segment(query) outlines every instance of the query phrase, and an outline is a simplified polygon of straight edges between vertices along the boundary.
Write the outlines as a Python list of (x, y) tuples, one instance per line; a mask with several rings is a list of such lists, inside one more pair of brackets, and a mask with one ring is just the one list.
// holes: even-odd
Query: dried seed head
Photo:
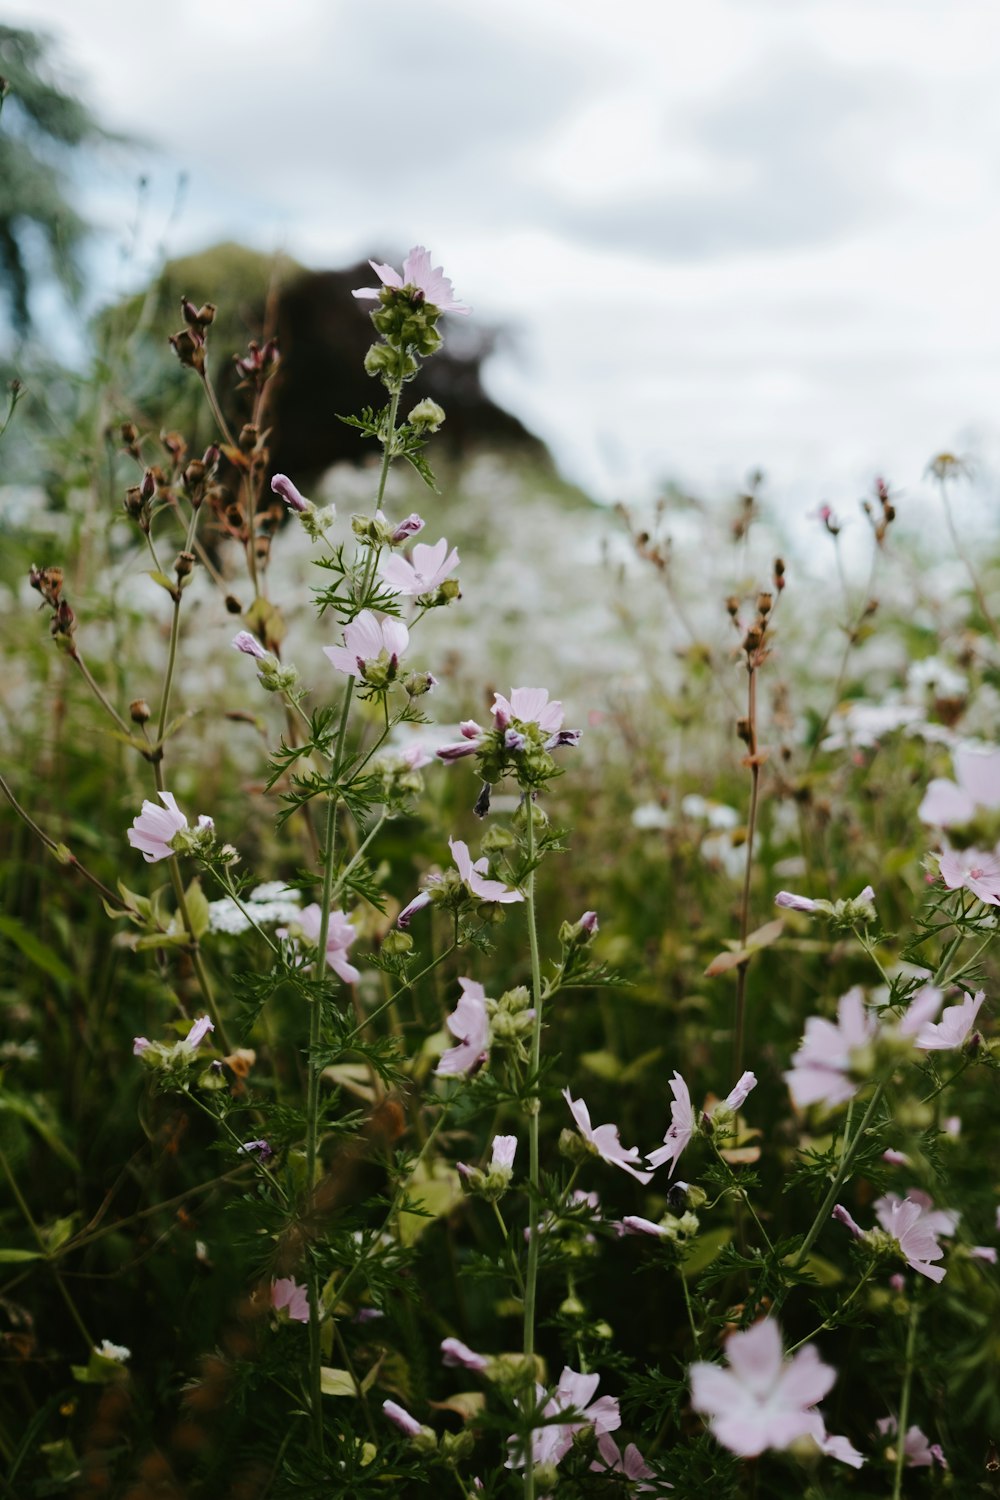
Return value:
[(143, 699), (136, 699), (130, 704), (129, 709), (130, 717), (133, 722), (140, 725), (145, 724), (151, 717), (151, 710), (147, 701)]

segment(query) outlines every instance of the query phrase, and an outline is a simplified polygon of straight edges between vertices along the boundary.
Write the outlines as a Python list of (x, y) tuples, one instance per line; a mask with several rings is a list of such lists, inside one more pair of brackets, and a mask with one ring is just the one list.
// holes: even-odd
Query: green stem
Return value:
[(858, 1147), (883, 1097), (886, 1081), (882, 1080), (877, 1084), (857, 1130), (849, 1143), (846, 1139), (837, 1172), (821, 1207), (810, 1228), (795, 1260), (793, 1270), (799, 1270), (806, 1260), (814, 1242), (829, 1217), (838, 1194), (847, 1176)]
[(351, 1268), (331, 1302), (327, 1315), (331, 1318), (346, 1298), (348, 1290), (357, 1275), (371, 1257), (373, 1251), (382, 1241), (402, 1203), (409, 1183), (424, 1160), (447, 1115), (447, 1105), (442, 1110), (423, 1143), (410, 1171), (397, 1188), (381, 1227), (369, 1241), (362, 1254)]
[[(216, 1003), (212, 986), (201, 956), (199, 941), (189, 912), (177, 855), (171, 855), (167, 862), (170, 877), (182, 922), (188, 937), (188, 948), (199, 987), (210, 1015), (227, 1052), (232, 1050), (230, 1041)], [(155, 784), (158, 792), (165, 790), (161, 759), (156, 759), (153, 764)]]
[(740, 1196), (760, 1234), (771, 1256), (774, 1257), (774, 1247), (746, 1191), (729, 1164), (724, 1158), (713, 1140), (711, 1144), (717, 1158), (728, 1176), (733, 1188)]
[(394, 1004), (397, 999), (420, 980), (439, 966), (458, 946), (454, 941), (443, 953), (401, 986), (367, 1016), (364, 1023), (354, 1028), (343, 1041), (343, 1050), (346, 1050), (363, 1029), (371, 1024), (377, 1017)]
[(77, 666), (94, 695), (122, 732), (131, 737), (131, 730), (108, 699), (90, 672), (81, 654), (75, 645), (71, 641), (69, 654)]
[[(498, 1203), (493, 1199), (492, 1204), (493, 1211), (497, 1221), (504, 1241), (505, 1247), (509, 1247), (509, 1234)], [(523, 1299), (524, 1295), (524, 1284), (516, 1254), (512, 1259), (512, 1265), (518, 1289), (519, 1296)]]
[(65, 845), (51, 838), (32, 818), (25, 808), (20, 804), (6, 780), (0, 775), (0, 790), (10, 803), (15, 812), (55, 858), (62, 864), (82, 875), (112, 907), (130, 915), (138, 915), (118, 893), (113, 891), (87, 869)]
[(909, 1414), (910, 1397), (913, 1373), (917, 1327), (919, 1315), (919, 1305), (915, 1296), (911, 1308), (905, 1354), (904, 1372), (896, 1437), (896, 1458), (892, 1496), (892, 1500), (901, 1500), (902, 1490), (902, 1477), (905, 1458), (905, 1439)]
[(95, 1344), (57, 1267), (49, 1261), (48, 1250), (43, 1236), (21, 1191), (4, 1151), (0, 1147), (0, 1164), (7, 1179), (14, 1197), (50, 1270), (69, 1313), (81, 1335), (88, 1350), (93, 1349)]
[(825, 1319), (817, 1328), (786, 1350), (786, 1358), (790, 1356), (803, 1346), (823, 1332), (833, 1328), (840, 1320), (842, 1313), (850, 1304), (868, 1281), (876, 1269), (877, 1261), (872, 1260), (860, 1280), (851, 1292), (838, 1307), (832, 1318)]
[(685, 1305), (695, 1352), (700, 1355), (700, 1346), (699, 1335), (696, 1325), (686, 1277), (681, 1264), (679, 1271)]
[[(527, 1102), (529, 1113), (529, 1214), (533, 1219), (540, 1185), (540, 1099), (537, 1092), (541, 1058), (542, 1004), (543, 995), (537, 934), (535, 902), (534, 835), (533, 804), (530, 789), (524, 793), (526, 818), (526, 851), (530, 872), (527, 879), (525, 903), (530, 951), (534, 1013), (530, 1060), (530, 1081), (535, 1092)], [(537, 1226), (533, 1224), (529, 1240), (524, 1296), (523, 1350), (526, 1366), (531, 1369), (535, 1351), (535, 1325), (540, 1242)], [(524, 1479), (525, 1500), (534, 1500), (534, 1473), (531, 1458), (531, 1438), (527, 1437)]]
[(383, 812), (364, 839), (348, 863), (337, 878), (333, 886), (332, 897), (334, 898), (340, 893), (350, 874), (362, 857), (365, 851), (381, 830), (388, 818), (388, 812)]

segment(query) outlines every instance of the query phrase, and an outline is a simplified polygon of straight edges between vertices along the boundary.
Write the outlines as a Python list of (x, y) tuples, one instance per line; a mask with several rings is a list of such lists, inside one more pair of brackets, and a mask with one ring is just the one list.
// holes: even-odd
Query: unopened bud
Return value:
[(384, 938), (381, 947), (381, 951), (388, 956), (397, 957), (404, 956), (413, 950), (414, 940), (410, 934), (394, 928)]
[(186, 328), (169, 337), (169, 341), (178, 359), (183, 366), (191, 368), (202, 374), (205, 369), (205, 340), (191, 328)]
[(241, 429), (238, 440), (238, 445), (243, 452), (252, 452), (256, 446), (259, 438), (259, 430), (253, 423), (247, 423)]
[(130, 717), (133, 722), (140, 725), (145, 724), (151, 717), (151, 710), (147, 701), (143, 699), (136, 699), (130, 704), (129, 709)]
[(409, 415), (409, 421), (412, 426), (423, 429), (429, 433), (435, 433), (446, 419), (446, 415), (442, 407), (435, 401), (429, 398), (425, 398), (414, 407)]

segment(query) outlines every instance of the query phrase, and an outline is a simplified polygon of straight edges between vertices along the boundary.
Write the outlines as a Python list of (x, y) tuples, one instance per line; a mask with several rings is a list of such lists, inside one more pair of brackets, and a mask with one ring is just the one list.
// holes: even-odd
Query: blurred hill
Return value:
[[(268, 407), (272, 471), (291, 473), (302, 486), (310, 486), (332, 464), (364, 460), (368, 446), (336, 417), (380, 402), (381, 388), (364, 372), (363, 361), (373, 335), (368, 315), (352, 295), (353, 288), (371, 283), (374, 275), (366, 261), (342, 270), (311, 272), (285, 255), (266, 255), (230, 241), (166, 263), (153, 285), (99, 316), (99, 328), (136, 328), (155, 363), (155, 385), (162, 381), (207, 442), (211, 433), (194, 384), (178, 364), (166, 340), (180, 325), (180, 299), (215, 303), (219, 310), (210, 334), (210, 367), (226, 416), (238, 427), (247, 415), (231, 355), (245, 351), (248, 342), (277, 337), (282, 360)], [(514, 450), (538, 463), (549, 464), (546, 447), (518, 419), (495, 403), (484, 391), (481, 369), (501, 338), (500, 330), (450, 319), (445, 322), (445, 348), (421, 369), (418, 400), (430, 396), (443, 406), (448, 416), (437, 447), (459, 461), (480, 450)]]

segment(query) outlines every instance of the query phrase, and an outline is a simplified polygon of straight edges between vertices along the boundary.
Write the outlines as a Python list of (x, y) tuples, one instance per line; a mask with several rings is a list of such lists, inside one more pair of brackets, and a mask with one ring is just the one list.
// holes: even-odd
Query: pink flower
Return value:
[[(775, 897), (775, 904), (780, 907), (810, 913), (820, 912), (833, 913), (836, 904), (821, 898), (810, 898), (781, 890)], [(844, 904), (849, 906), (874, 905), (875, 892), (869, 884), (856, 897)]]
[(960, 1004), (946, 1007), (939, 1022), (924, 1024), (918, 1032), (914, 1045), (921, 1050), (943, 1050), (962, 1046), (968, 1038), (973, 1028), (980, 1008), (985, 998), (985, 992), (981, 990), (973, 996), (966, 995)]
[[(935, 1461), (944, 1469), (949, 1467), (939, 1443), (931, 1445), (920, 1428), (914, 1424), (907, 1431), (903, 1445), (905, 1467), (909, 1468), (922, 1467), (931, 1467)], [(882, 1436), (895, 1437), (898, 1431), (898, 1419), (893, 1415), (877, 1420), (877, 1429)]]
[(602, 1125), (596, 1128), (592, 1128), (588, 1107), (582, 1099), (574, 1101), (568, 1087), (563, 1092), (581, 1136), (592, 1145), (597, 1155), (610, 1164), (616, 1165), (643, 1183), (647, 1183), (654, 1173), (640, 1170), (634, 1164), (641, 1160), (638, 1147), (624, 1148), (621, 1143), (618, 1127), (612, 1123)]
[(625, 1215), (617, 1226), (619, 1236), (646, 1236), (660, 1238), (666, 1237), (669, 1231), (666, 1226), (636, 1215)]
[(350, 676), (359, 676), (366, 680), (375, 675), (371, 669), (377, 665), (383, 668), (380, 685), (395, 676), (400, 661), (407, 649), (409, 642), (408, 628), (400, 621), (390, 617), (379, 621), (371, 610), (366, 609), (344, 627), (344, 646), (323, 647), (324, 653), (337, 670)]
[(969, 1257), (989, 1264), (996, 1265), (998, 1260), (998, 1252), (994, 1247), (980, 1246), (971, 1246), (968, 1251)]
[[(132, 827), (128, 831), (128, 840), (131, 846), (141, 851), (146, 862), (155, 862), (170, 857), (175, 853), (171, 843), (178, 833), (189, 828), (188, 821), (178, 808), (174, 797), (170, 792), (162, 791), (157, 794), (164, 806), (160, 807), (153, 802), (144, 799), (141, 812), (134, 820)], [(202, 815), (198, 819), (200, 828), (211, 828), (212, 819)]]
[(502, 1168), (513, 1169), (517, 1146), (517, 1137), (510, 1135), (498, 1135), (493, 1138), (490, 1169)]
[(671, 1106), (671, 1123), (664, 1138), (664, 1145), (646, 1156), (652, 1168), (657, 1168), (668, 1162), (672, 1163), (670, 1173), (672, 1177), (682, 1153), (691, 1140), (696, 1128), (696, 1122), (688, 1088), (682, 1076), (676, 1070), (669, 1087), (675, 1099)]
[(481, 1374), (488, 1369), (490, 1361), (484, 1356), (473, 1351), (457, 1338), (447, 1338), (442, 1341), (440, 1348), (444, 1365), (450, 1368), (463, 1368)]
[(508, 904), (521, 901), (525, 898), (521, 892), (506, 886), (503, 882), (486, 878), (488, 862), (484, 856), (473, 863), (467, 846), (463, 841), (449, 839), (449, 847), (462, 880), (472, 895), (478, 896), (480, 900)]
[(268, 654), (252, 634), (245, 630), (240, 632), (233, 638), (232, 645), (234, 649), (258, 659), (266, 659)]
[[(390, 540), (393, 544), (397, 544), (411, 536), (420, 532), (425, 526), (424, 519), (414, 512), (396, 525), (392, 531)], [(376, 518), (390, 525), (381, 511), (376, 513)]]
[(306, 512), (312, 508), (311, 502), (305, 500), (291, 480), (285, 474), (275, 474), (271, 481), (271, 490), (282, 498), (290, 509), (299, 513)]
[(804, 1036), (799, 1049), (792, 1059), (792, 1069), (784, 1075), (796, 1107), (803, 1108), (819, 1101), (831, 1106), (845, 1102), (854, 1096), (859, 1084), (851, 1077), (852, 1057), (867, 1047), (877, 1031), (875, 1019), (866, 1012), (860, 987), (854, 987), (838, 1001), (838, 1020), (836, 1024), (822, 1018), (812, 1017), (807, 1022)]
[(468, 1072), (486, 1058), (491, 1040), (491, 1030), (485, 1002), (485, 991), (482, 984), (468, 978), (459, 978), (459, 983), (463, 991), (454, 1011), (447, 1019), (446, 1025), (458, 1041), (458, 1045), (451, 1048), (442, 1055), (436, 1070), (441, 1076)]
[[(569, 1419), (565, 1423), (553, 1422), (532, 1431), (532, 1463), (536, 1466), (542, 1464), (557, 1465), (570, 1449), (576, 1432), (590, 1426), (598, 1437), (618, 1429), (621, 1423), (618, 1401), (610, 1397), (594, 1398), (600, 1379), (598, 1375), (578, 1373), (564, 1366), (557, 1388), (542, 1408), (542, 1415), (553, 1419), (565, 1413)], [(505, 1466), (513, 1468), (524, 1468), (524, 1456), (516, 1439), (511, 1439), (511, 1456)], [(539, 1387), (539, 1400), (544, 1393)]]
[(383, 1412), (390, 1421), (406, 1435), (410, 1437), (417, 1437), (421, 1435), (422, 1427), (404, 1408), (395, 1402), (387, 1399), (383, 1403)]
[(276, 1311), (286, 1310), (289, 1320), (308, 1323), (310, 1319), (310, 1312), (307, 1286), (296, 1284), (295, 1278), (281, 1278), (271, 1282), (271, 1304)]
[(768, 1449), (786, 1449), (802, 1436), (815, 1435), (817, 1414), (814, 1408), (833, 1386), (836, 1371), (822, 1363), (813, 1345), (806, 1345), (787, 1361), (783, 1356), (781, 1334), (775, 1320), (766, 1318), (746, 1331), (732, 1334), (725, 1344), (729, 1369), (707, 1362), (698, 1362), (689, 1369), (693, 1409), (707, 1416), (712, 1435), (724, 1446), (741, 1457), (754, 1457)]
[[(635, 1482), (655, 1477), (653, 1470), (649, 1468), (635, 1444), (628, 1444), (623, 1456), (613, 1438), (607, 1432), (598, 1436), (597, 1445), (600, 1457), (591, 1462), (591, 1471), (621, 1473), (627, 1481)], [(640, 1493), (649, 1488), (640, 1486)]]
[(905, 1199), (889, 1193), (875, 1201), (874, 1208), (881, 1227), (898, 1245), (899, 1251), (910, 1267), (934, 1282), (940, 1283), (946, 1273), (945, 1268), (930, 1263), (941, 1259), (944, 1252), (937, 1239), (938, 1235), (952, 1236), (959, 1216), (953, 1212), (934, 1210), (932, 1201), (926, 1194), (912, 1189)]
[(960, 851), (946, 850), (940, 857), (939, 867), (941, 877), (946, 887), (953, 890), (965, 888), (986, 904), (1000, 906), (1000, 859), (995, 855), (972, 849)]
[[(141, 1056), (152, 1047), (161, 1048), (166, 1045), (168, 1051), (174, 1055), (195, 1052), (209, 1033), (215, 1031), (214, 1023), (207, 1014), (195, 1019), (185, 1037), (175, 1044), (155, 1044), (145, 1037), (134, 1037), (133, 1055)], [(178, 1053), (172, 1053), (175, 1046)]]
[(943, 999), (943, 992), (933, 985), (929, 984), (924, 986), (916, 993), (899, 1023), (898, 1031), (902, 1037), (915, 1037), (923, 1026), (937, 1015)]
[(431, 593), (452, 573), (459, 563), (459, 554), (454, 547), (448, 554), (447, 539), (443, 538), (433, 545), (418, 543), (412, 548), (412, 562), (397, 555), (386, 556), (380, 561), (378, 571), (391, 590), (399, 595), (416, 596)]
[[(356, 984), (360, 978), (360, 972), (346, 960), (346, 953), (357, 937), (356, 931), (341, 909), (330, 911), (326, 944), (326, 961), (345, 983)], [(302, 910), (296, 921), (295, 930), (284, 927), (276, 929), (278, 937), (301, 936), (314, 946), (318, 944), (321, 927), (321, 912), (318, 903), (313, 903)]]
[(478, 753), (486, 732), (473, 720), (461, 721), (459, 728), (462, 740), (440, 746), (436, 752), (438, 757), (446, 761), (451, 761)]
[[(564, 717), (562, 703), (558, 701), (549, 702), (548, 690), (538, 688), (513, 688), (509, 699), (496, 693), (492, 710), (495, 728), (507, 730), (514, 720), (525, 726), (534, 724), (540, 731), (545, 749), (551, 749), (563, 744), (576, 744), (581, 736), (579, 731), (562, 729)], [(521, 748), (517, 744), (508, 748)]]
[[(470, 308), (455, 301), (451, 280), (443, 275), (443, 267), (431, 268), (429, 251), (421, 246), (414, 246), (404, 260), (401, 274), (389, 265), (368, 261), (385, 287), (400, 290), (410, 286), (423, 295), (424, 300), (442, 311), (465, 315), (470, 312)], [(381, 288), (363, 288), (354, 290), (353, 295), (360, 300), (379, 300)]]
[(757, 1084), (757, 1079), (753, 1071), (745, 1071), (724, 1102), (729, 1109), (735, 1111), (739, 1109), (745, 1101), (749, 1094)]
[(936, 777), (929, 783), (924, 797), (918, 809), (918, 816), (923, 823), (942, 828), (965, 825), (972, 820), (978, 807), (993, 810), (1000, 808), (1000, 749), (965, 743), (956, 747), (953, 756), (956, 781)]

